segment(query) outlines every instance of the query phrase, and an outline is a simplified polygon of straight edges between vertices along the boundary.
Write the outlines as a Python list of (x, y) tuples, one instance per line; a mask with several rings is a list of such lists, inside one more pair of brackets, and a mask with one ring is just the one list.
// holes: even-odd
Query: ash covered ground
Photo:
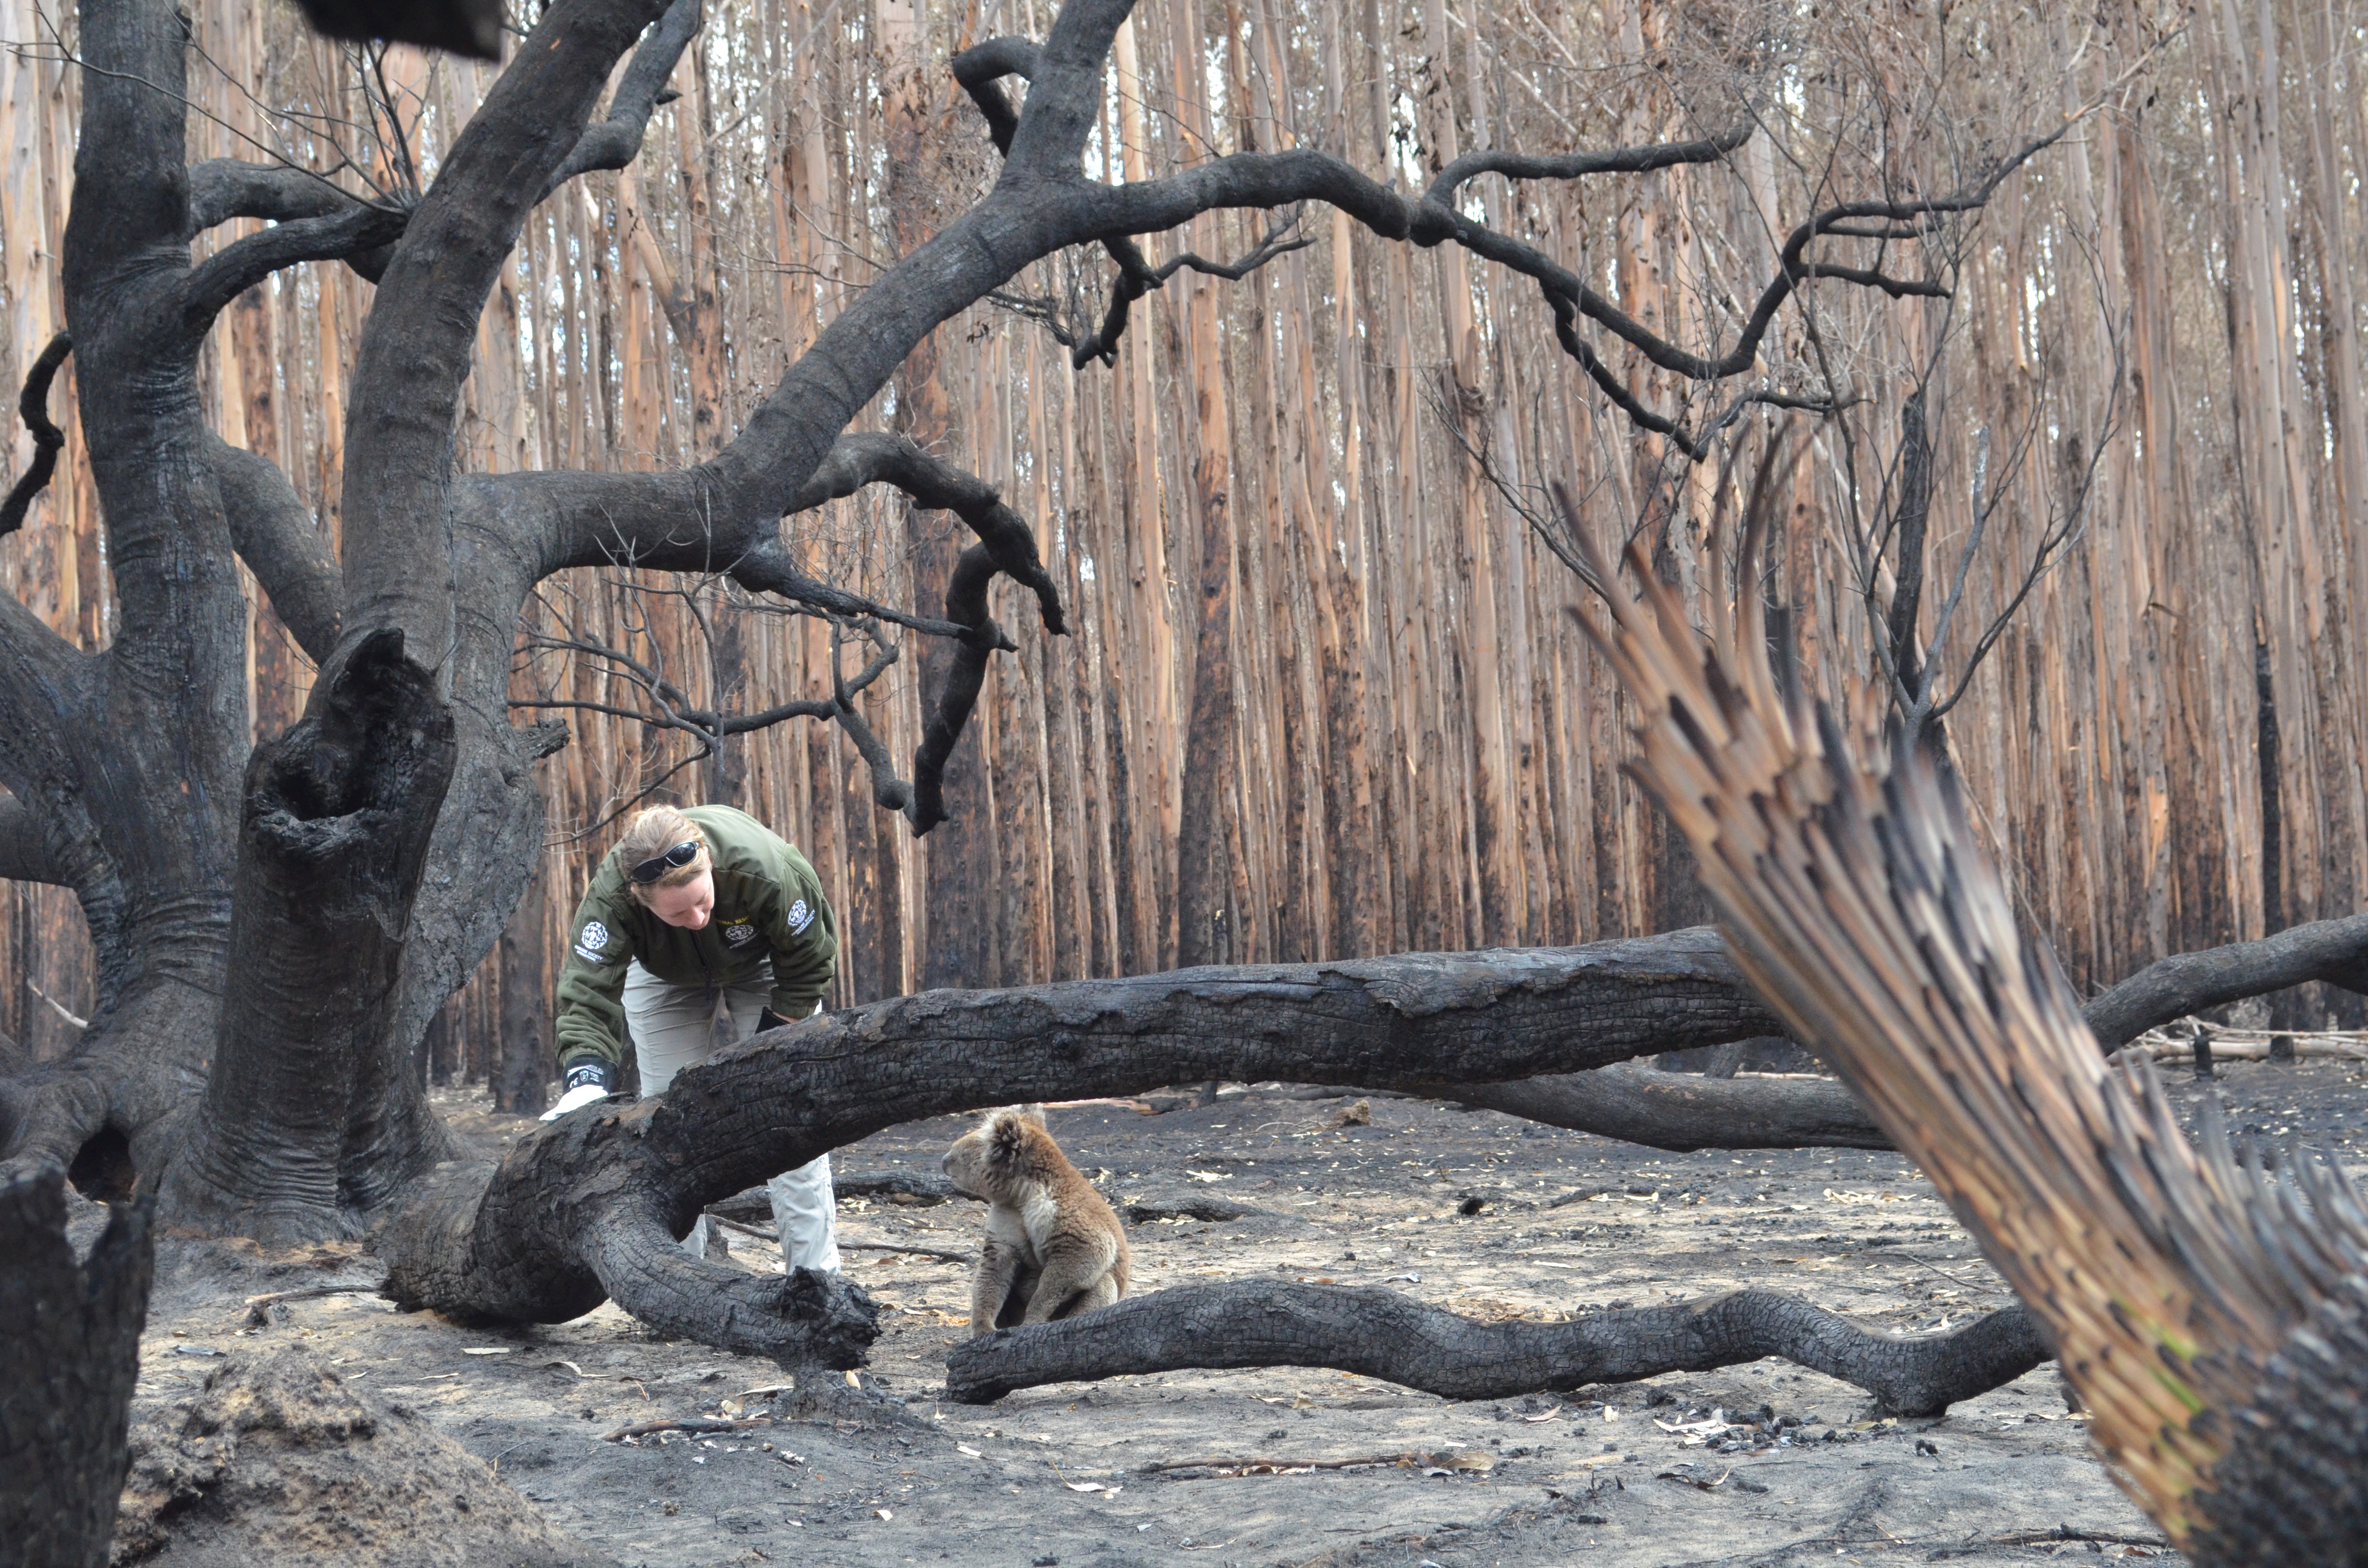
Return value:
[[(290, 1300), (268, 1328), (246, 1329), (243, 1297), (369, 1274), (350, 1247), (277, 1258), (167, 1240), (146, 1339), (134, 1422), (169, 1420), (230, 1358), (313, 1357), (370, 1408), (408, 1415), (475, 1454), (596, 1562), (661, 1568), (770, 1562), (1130, 1568), (1133, 1564), (1624, 1565), (2031, 1562), (2056, 1556), (2179, 1562), (2090, 1455), (2052, 1365), (1932, 1420), (1879, 1420), (1860, 1390), (1780, 1361), (1460, 1404), (1319, 1368), (1165, 1375), (1029, 1390), (985, 1408), (943, 1403), (944, 1353), (967, 1334), (967, 1267), (957, 1260), (849, 1246), (848, 1268), (887, 1309), (868, 1381), (904, 1404), (892, 1426), (767, 1421), (733, 1432), (606, 1440), (621, 1427), (763, 1412), (773, 1365), (655, 1337), (610, 1305), (566, 1325), (472, 1329), (359, 1294)], [(1760, 1286), (1792, 1292), (1884, 1332), (1928, 1333), (2010, 1300), (1924, 1181), (1896, 1155), (1821, 1151), (1671, 1155), (1433, 1102), (1373, 1096), (1360, 1126), (1350, 1098), (1300, 1100), (1255, 1088), (1152, 1116), (1111, 1105), (1053, 1109), (1050, 1125), (1071, 1157), (1121, 1209), (1172, 1213), (1212, 1197), (1256, 1212), (1226, 1221), (1153, 1218), (1131, 1227), (1136, 1293), (1190, 1281), (1276, 1276), (1387, 1287), (1473, 1316), (1547, 1318)], [(2354, 1063), (2229, 1064), (2219, 1088), (2233, 1126), (2337, 1149), (2358, 1168), (2368, 1073)], [(842, 1199), (841, 1242), (969, 1252), (981, 1206)], [(930, 1172), (964, 1118), (895, 1127), (837, 1155), (841, 1172)], [(527, 1127), (458, 1092), (441, 1102), (467, 1140), (491, 1153)], [(357, 1535), (354, 1562), (442, 1562), (393, 1517)], [(778, 1268), (770, 1244), (731, 1231), (740, 1265)], [(202, 1560), (165, 1520), (160, 1568)]]

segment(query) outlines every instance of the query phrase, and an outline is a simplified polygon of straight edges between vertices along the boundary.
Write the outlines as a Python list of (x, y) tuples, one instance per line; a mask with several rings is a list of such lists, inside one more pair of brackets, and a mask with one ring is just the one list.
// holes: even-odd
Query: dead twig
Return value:
[(771, 1423), (771, 1415), (761, 1415), (735, 1419), (719, 1418), (689, 1418), (659, 1421), (632, 1425), (604, 1435), (601, 1441), (617, 1442), (667, 1431), (677, 1431), (696, 1435), (735, 1432)]
[(968, 1264), (973, 1261), (973, 1255), (966, 1252), (895, 1244), (849, 1242), (842, 1241), (837, 1244), (842, 1250), (867, 1251), (909, 1254), (958, 1263)]
[(1493, 1469), (1493, 1460), (1487, 1456), (1461, 1450), (1438, 1454), (1409, 1450), (1328, 1459), (1278, 1459), (1249, 1457), (1210, 1457), (1160, 1461), (1137, 1467), (1133, 1473), (1147, 1474), (1201, 1469), (1234, 1471), (1239, 1473), (1281, 1473), (1292, 1471), (1340, 1470), (1349, 1468), (1423, 1465), (1444, 1469)]
[(269, 1310), (273, 1307), (288, 1301), (348, 1294), (376, 1294), (382, 1289), (383, 1281), (370, 1283), (319, 1286), (260, 1294), (245, 1298), (244, 1303), (247, 1310), (246, 1324), (250, 1327), (265, 1327), (270, 1324)]
[(49, 1006), (68, 1025), (79, 1030), (88, 1028), (87, 1020), (76, 1015), (42, 991), (28, 976), (24, 982), (26, 988), (37, 999)]

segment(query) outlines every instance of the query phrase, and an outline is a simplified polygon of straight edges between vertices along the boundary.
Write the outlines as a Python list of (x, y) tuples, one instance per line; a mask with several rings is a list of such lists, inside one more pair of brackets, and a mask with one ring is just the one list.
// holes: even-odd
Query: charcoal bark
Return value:
[(139, 1345), (153, 1275), (153, 1198), (117, 1206), (86, 1262), (78, 1262), (66, 1233), (67, 1210), (63, 1176), (51, 1170), (0, 1178), (0, 1537), (11, 1562), (24, 1568), (101, 1568), (106, 1562), (128, 1464), (127, 1415), (139, 1369)]

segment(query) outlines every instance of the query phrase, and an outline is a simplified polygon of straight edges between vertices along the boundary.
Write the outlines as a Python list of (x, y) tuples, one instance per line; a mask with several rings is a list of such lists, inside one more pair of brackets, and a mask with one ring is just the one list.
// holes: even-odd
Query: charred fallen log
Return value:
[[(1891, 1142), (1839, 1082), (1804, 1079), (1721, 1079), (1650, 1071), (1625, 1063), (1585, 1073), (1461, 1088), (1453, 1096), (1463, 1103), (1675, 1153), (1712, 1148), (1891, 1147)], [(2083, 1006), (2083, 1017), (2107, 1051), (2189, 1013), (2312, 981), (2368, 990), (2368, 915), (2292, 926), (2271, 937), (2160, 959)]]
[(802, 1022), (680, 1075), (664, 1098), (635, 1104), (614, 1099), (529, 1132), (497, 1166), (451, 1167), (433, 1177), (376, 1233), (393, 1296), (466, 1319), (551, 1322), (580, 1315), (607, 1297), (660, 1330), (731, 1349), (832, 1367), (854, 1366), (875, 1332), (862, 1294), (842, 1285), (820, 1293), (693, 1259), (658, 1242), (684, 1234), (704, 1206), (884, 1127), (985, 1105), (1116, 1094), (1212, 1078), (1342, 1083), (1439, 1095), (1480, 1083), (1591, 1068), (1653, 1051), (1767, 1034), (1771, 1020), (1737, 983), (1715, 932), (1702, 929), (1575, 949), (1408, 955), (1349, 962), (1201, 970), (990, 992), (935, 991)]
[(1816, 1078), (1721, 1079), (1623, 1063), (1582, 1074), (1545, 1076), (1520, 1082), (1464, 1086), (1455, 1092), (1458, 1101), (1543, 1123), (1663, 1150), (1802, 1148), (1818, 1146), (1886, 1150), (1892, 1143), (1839, 1081)]
[(1996, 1312), (1949, 1333), (1907, 1340), (1873, 1334), (1839, 1316), (1781, 1293), (1749, 1290), (1681, 1304), (1593, 1312), (1565, 1323), (1481, 1322), (1432, 1307), (1386, 1289), (1250, 1281), (1183, 1287), (1130, 1299), (1099, 1312), (1037, 1327), (1000, 1331), (961, 1344), (948, 1355), (947, 1396), (960, 1403), (985, 1403), (1031, 1385), (1190, 1369), (1314, 1366), (1357, 1372), (1453, 1399), (1487, 1399), (1724, 1367), (1776, 1356), (1863, 1388), (1893, 1415), (1930, 1415), (2020, 1376), (2054, 1355), (2036, 1322), (2020, 1306)]

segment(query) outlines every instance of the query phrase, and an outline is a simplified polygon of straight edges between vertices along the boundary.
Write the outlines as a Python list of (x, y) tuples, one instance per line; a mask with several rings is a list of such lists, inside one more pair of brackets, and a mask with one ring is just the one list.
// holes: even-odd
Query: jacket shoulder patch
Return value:
[(803, 933), (814, 918), (813, 910), (806, 901), (802, 898), (794, 901), (787, 912), (784, 922), (791, 933)]
[(610, 934), (607, 926), (598, 920), (586, 922), (573, 949), (576, 956), (589, 962), (606, 961), (604, 950), (610, 941)]

